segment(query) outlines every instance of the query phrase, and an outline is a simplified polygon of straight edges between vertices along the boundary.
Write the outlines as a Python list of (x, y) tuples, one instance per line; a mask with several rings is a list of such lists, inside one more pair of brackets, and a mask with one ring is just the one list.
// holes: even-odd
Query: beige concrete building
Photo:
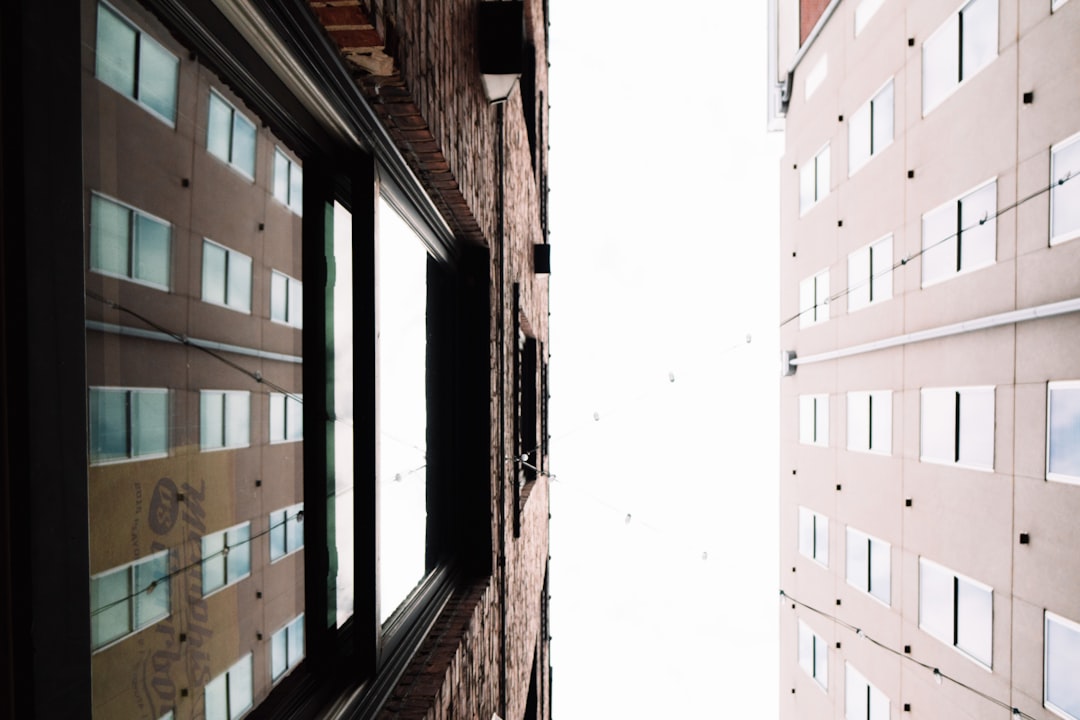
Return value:
[(780, 709), (782, 718), (1080, 718), (1080, 317), (1080, 172), (1080, 2), (1076, 0), (833, 0), (771, 1), (769, 125), (785, 132), (786, 148), (781, 167), (781, 346), (786, 352), (781, 389)]

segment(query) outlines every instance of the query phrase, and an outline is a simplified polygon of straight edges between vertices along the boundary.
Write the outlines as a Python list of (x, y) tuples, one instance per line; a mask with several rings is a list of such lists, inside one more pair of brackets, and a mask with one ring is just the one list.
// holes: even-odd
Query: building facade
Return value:
[(927, 0), (773, 0), (770, 9), (770, 125), (785, 132), (786, 148), (780, 169), (782, 350), (781, 408), (780, 707), (784, 718), (1080, 718), (1080, 563), (1075, 552), (1080, 533), (1080, 274), (1080, 67), (1075, 49), (1080, 33), (1080, 4), (1073, 0), (972, 0), (944, 3)]
[(0, 601), (4, 716), (55, 718), (550, 718), (547, 614), (547, 3), (452, 0), (424, 3), (83, 0), (69, 9), (18, 2), (2, 19), (4, 451)]

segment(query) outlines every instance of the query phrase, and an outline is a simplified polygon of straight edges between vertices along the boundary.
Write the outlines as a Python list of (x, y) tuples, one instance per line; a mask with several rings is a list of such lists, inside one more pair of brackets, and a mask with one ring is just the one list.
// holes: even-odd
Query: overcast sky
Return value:
[(775, 718), (777, 703), (777, 467), (778, 431), (777, 172), (783, 136), (765, 133), (766, 3), (677, 0), (663, 4), (633, 0), (550, 0), (550, 218), (553, 273), (551, 277), (552, 506), (550, 579), (554, 715), (558, 720), (585, 718)]

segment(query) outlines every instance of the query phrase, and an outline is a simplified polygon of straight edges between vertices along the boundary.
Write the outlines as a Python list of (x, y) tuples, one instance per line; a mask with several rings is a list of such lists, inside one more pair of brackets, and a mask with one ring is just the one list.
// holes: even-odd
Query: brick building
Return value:
[(790, 353), (781, 385), (780, 717), (892, 720), (899, 718), (1080, 718), (1080, 564), (1076, 553), (1080, 507), (1080, 275), (1080, 69), (1075, 46), (1080, 33), (1078, 0), (774, 0), (770, 4), (770, 106), (773, 125), (784, 130), (786, 149), (780, 169), (782, 348)]
[(0, 583), (1, 716), (52, 718), (549, 718), (547, 408), (547, 11), (545, 2), (427, 1), (80, 0), (77, 8), (18, 2), (2, 16), (3, 414)]

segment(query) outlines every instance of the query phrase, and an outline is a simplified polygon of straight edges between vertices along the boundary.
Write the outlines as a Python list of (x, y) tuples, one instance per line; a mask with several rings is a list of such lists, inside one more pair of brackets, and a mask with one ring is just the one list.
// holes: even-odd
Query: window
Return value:
[(252, 654), (249, 653), (223, 673), (206, 684), (204, 691), (205, 720), (236, 720), (253, 706), (253, 685)]
[(90, 583), (92, 648), (96, 650), (170, 615), (170, 593), (168, 552), (164, 551), (119, 568), (113, 569), (92, 577)]
[(889, 720), (890, 704), (888, 697), (873, 685), (849, 663), (845, 663), (845, 720)]
[(800, 215), (806, 212), (829, 194), (830, 172), (830, 151), (827, 144), (822, 150), (804, 165), (800, 171)]
[(270, 316), (272, 321), (287, 324), (298, 328), (302, 328), (302, 308), (303, 298), (301, 281), (274, 270), (271, 277), (271, 311)]
[(270, 560), (273, 562), (303, 547), (304, 543), (303, 524), (303, 503), (269, 513)]
[(878, 302), (882, 302), (892, 298), (893, 274), (893, 236), (889, 235), (848, 255), (848, 292), (847, 296), (848, 312), (853, 312)]
[(828, 395), (804, 395), (799, 397), (800, 409), (800, 418), (799, 422), (800, 442), (806, 444), (824, 446), (828, 446), (828, 426), (829, 422), (828, 401)]
[(250, 521), (223, 531), (202, 536), (202, 569), (203, 595), (206, 596), (249, 575), (251, 568)]
[(799, 319), (801, 328), (810, 326), (827, 321), (829, 317), (829, 271), (826, 269), (811, 277), (804, 279), (800, 284), (800, 308)]
[(229, 164), (250, 179), (254, 178), (256, 143), (256, 129), (254, 124), (215, 91), (211, 90), (209, 98), (209, 110), (207, 132), (207, 148), (210, 153)]
[(849, 526), (846, 535), (846, 579), (849, 584), (889, 605), (891, 592), (891, 549), (888, 543), (861, 532)]
[(302, 395), (288, 395), (281, 393), (271, 393), (269, 397), (270, 403), (269, 421), (270, 425), (270, 443), (277, 443), (298, 441), (303, 439), (303, 416)]
[(1052, 0), (1051, 5), (1051, 9), (1052, 11), (1056, 10), (1065, 4), (1069, 0)]
[(927, 462), (954, 464), (977, 469), (992, 470), (994, 457), (995, 399), (993, 387), (923, 389), (921, 393), (921, 410), (920, 433), (921, 450), (920, 459)]
[(97, 12), (97, 24), (95, 74), (100, 81), (129, 98), (134, 100), (172, 126), (175, 124), (179, 59), (109, 6), (99, 2)]
[(1066, 241), (1080, 236), (1080, 135), (1076, 135), (1051, 149), (1051, 184), (1050, 201), (1051, 205), (1050, 240), (1051, 245)]
[(799, 552), (803, 555), (818, 562), (824, 566), (828, 567), (828, 518), (818, 514), (804, 507), (799, 507)]
[(1072, 720), (1080, 720), (1080, 685), (1076, 681), (1077, 668), (1080, 668), (1080, 624), (1047, 611), (1045, 615), (1044, 638), (1044, 706)]
[(924, 116), (954, 92), (961, 83), (976, 74), (997, 56), (998, 12), (998, 0), (971, 0), (944, 22), (922, 46), (923, 80), (922, 105)]
[(985, 185), (924, 215), (922, 219), (922, 283), (924, 287), (949, 279), (957, 274), (967, 272), (991, 265), (996, 261), (996, 180)]
[(987, 667), (992, 666), (992, 623), (993, 617), (992, 588), (960, 575), (925, 558), (920, 558), (919, 615), (919, 627), (942, 642), (955, 647)]
[(828, 55), (823, 55), (814, 65), (807, 74), (804, 87), (804, 100), (808, 101), (811, 97), (823, 83), (827, 77), (828, 69)]
[(856, 7), (854, 17), (855, 34), (857, 37), (877, 12), (883, 4), (885, 0), (862, 0)]
[(90, 458), (92, 465), (116, 461), (167, 456), (169, 447), (169, 406), (167, 389), (134, 389), (91, 387), (89, 393), (89, 412)]
[(202, 300), (241, 312), (250, 313), (251, 305), (252, 261), (250, 257), (204, 238), (203, 247), (202, 278)]
[(828, 650), (827, 645), (822, 638), (815, 633), (800, 619), (798, 623), (798, 658), (800, 667), (824, 689), (828, 689)]
[(272, 680), (276, 681), (284, 675), (286, 671), (296, 666), (304, 658), (304, 617), (302, 614), (274, 633), (271, 639), (271, 670)]
[(854, 174), (860, 168), (872, 157), (892, 143), (894, 132), (894, 84), (891, 78), (886, 85), (869, 101), (853, 113), (849, 121), (849, 176)]
[(246, 391), (227, 391), (205, 390), (200, 392), (200, 446), (202, 450), (247, 447), (250, 443), (250, 393)]
[(302, 168), (279, 148), (275, 148), (274, 163), (273, 192), (274, 198), (291, 209), (296, 214), (302, 214)]
[(171, 227), (169, 223), (96, 194), (91, 194), (90, 269), (103, 274), (130, 279), (168, 291), (170, 279), (170, 261)]
[(1047, 426), (1047, 478), (1080, 484), (1080, 381), (1067, 381), (1048, 383), (1047, 402), (1048, 413)]
[(847, 448), (852, 451), (891, 454), (892, 420), (891, 391), (871, 391), (869, 392), (848, 392), (847, 397)]

